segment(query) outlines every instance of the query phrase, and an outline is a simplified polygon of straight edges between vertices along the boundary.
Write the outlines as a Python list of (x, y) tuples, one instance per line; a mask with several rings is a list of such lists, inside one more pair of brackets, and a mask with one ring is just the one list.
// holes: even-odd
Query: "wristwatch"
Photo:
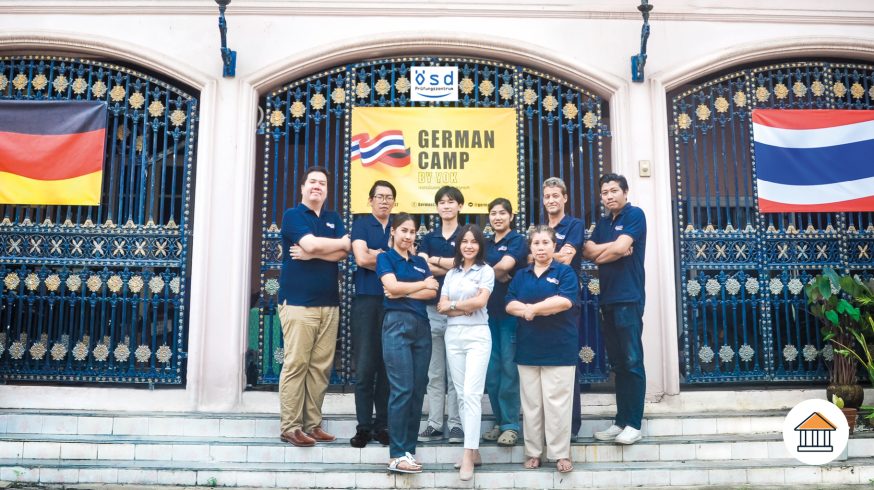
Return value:
[(457, 301), (451, 301), (450, 304), (450, 310), (456, 310), (457, 308)]

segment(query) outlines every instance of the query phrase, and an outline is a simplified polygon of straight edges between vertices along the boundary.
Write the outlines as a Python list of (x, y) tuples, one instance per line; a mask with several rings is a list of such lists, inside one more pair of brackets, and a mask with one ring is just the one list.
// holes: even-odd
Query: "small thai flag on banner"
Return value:
[(793, 212), (829, 212), (874, 211), (874, 110), (793, 110), (755, 109), (752, 114), (759, 206), (762, 213)]
[(410, 151), (406, 147), (402, 131), (396, 130), (387, 130), (370, 139), (367, 132), (353, 136), (351, 142), (350, 157), (351, 161), (360, 160), (363, 166), (367, 167), (379, 162), (395, 167), (402, 167), (410, 164)]
[(99, 205), (100, 201), (106, 133), (107, 105), (98, 101), (10, 101), (0, 101), (0, 204), (60, 205)]

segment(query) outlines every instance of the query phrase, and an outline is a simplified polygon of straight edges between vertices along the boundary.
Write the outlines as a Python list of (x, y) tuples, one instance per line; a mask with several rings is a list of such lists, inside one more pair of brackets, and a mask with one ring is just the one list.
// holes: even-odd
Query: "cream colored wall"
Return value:
[[(273, 0), (234, 0), (228, 11), (229, 46), (237, 51), (237, 78), (222, 79), (216, 6), (207, 0), (66, 0), (0, 1), (0, 52), (64, 52), (126, 60), (181, 79), (201, 90), (189, 336), (188, 384), (185, 389), (152, 391), (125, 389), (0, 386), (0, 406), (9, 407), (133, 410), (278, 411), (273, 393), (243, 393), (243, 362), (251, 259), (250, 242), (254, 181), (256, 107), (259, 94), (286, 81), (352, 60), (416, 53), (454, 53), (507, 60), (535, 67), (589, 87), (610, 100), (613, 168), (629, 177), (632, 200), (647, 212), (650, 235), (646, 266), (648, 303), (645, 315), (645, 342), (649, 400), (679, 392), (669, 153), (664, 92), (683, 82), (721, 68), (760, 59), (814, 55), (874, 59), (874, 4), (863, 0), (820, 2), (810, 0), (758, 2), (743, 0), (728, 3), (687, 0), (656, 0), (648, 49), (647, 82), (631, 84), (629, 57), (638, 51), (641, 20), (634, 1), (540, 2), (515, 0), (475, 1), (292, 2)], [(638, 161), (652, 160), (652, 177), (638, 177)]]

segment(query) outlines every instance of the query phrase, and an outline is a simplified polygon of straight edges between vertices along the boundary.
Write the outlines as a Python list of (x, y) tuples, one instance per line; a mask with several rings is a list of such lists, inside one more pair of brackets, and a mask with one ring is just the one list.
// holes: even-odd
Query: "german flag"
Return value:
[(0, 204), (55, 205), (100, 205), (107, 118), (107, 106), (103, 101), (0, 101)]

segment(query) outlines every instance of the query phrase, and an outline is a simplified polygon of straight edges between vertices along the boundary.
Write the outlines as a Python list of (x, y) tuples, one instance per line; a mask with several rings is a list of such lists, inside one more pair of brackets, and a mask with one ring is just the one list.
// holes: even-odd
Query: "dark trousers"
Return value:
[(614, 424), (621, 427), (629, 425), (640, 430), (643, 413), (646, 384), (643, 355), (642, 336), (642, 322), (643, 306), (636, 303), (618, 303), (601, 306), (601, 327), (609, 360), (615, 375), (617, 413)]
[(486, 387), (493, 413), (501, 431), (510, 430), (520, 431), (519, 421), (521, 408), (519, 375), (517, 366), (514, 360), (516, 348), (516, 331), (518, 319), (512, 316), (490, 316), (488, 321), (492, 339), (492, 347), (486, 377)]
[[(352, 344), (356, 376), (355, 392), (355, 404), (358, 429), (377, 431), (387, 427), (387, 407), (389, 388), (383, 359), (382, 344), (383, 296), (359, 295), (354, 298), (351, 309), (351, 322)], [(372, 416), (375, 408), (375, 418)]]
[(422, 407), (428, 380), (428, 371), (431, 355), (431, 333), (430, 324), (427, 318), (411, 313), (396, 311), (387, 311), (384, 316), (382, 338), (385, 365), (390, 389), (388, 403), (390, 451), (390, 458), (401, 457), (407, 452), (415, 455), (418, 431), (422, 414)]

